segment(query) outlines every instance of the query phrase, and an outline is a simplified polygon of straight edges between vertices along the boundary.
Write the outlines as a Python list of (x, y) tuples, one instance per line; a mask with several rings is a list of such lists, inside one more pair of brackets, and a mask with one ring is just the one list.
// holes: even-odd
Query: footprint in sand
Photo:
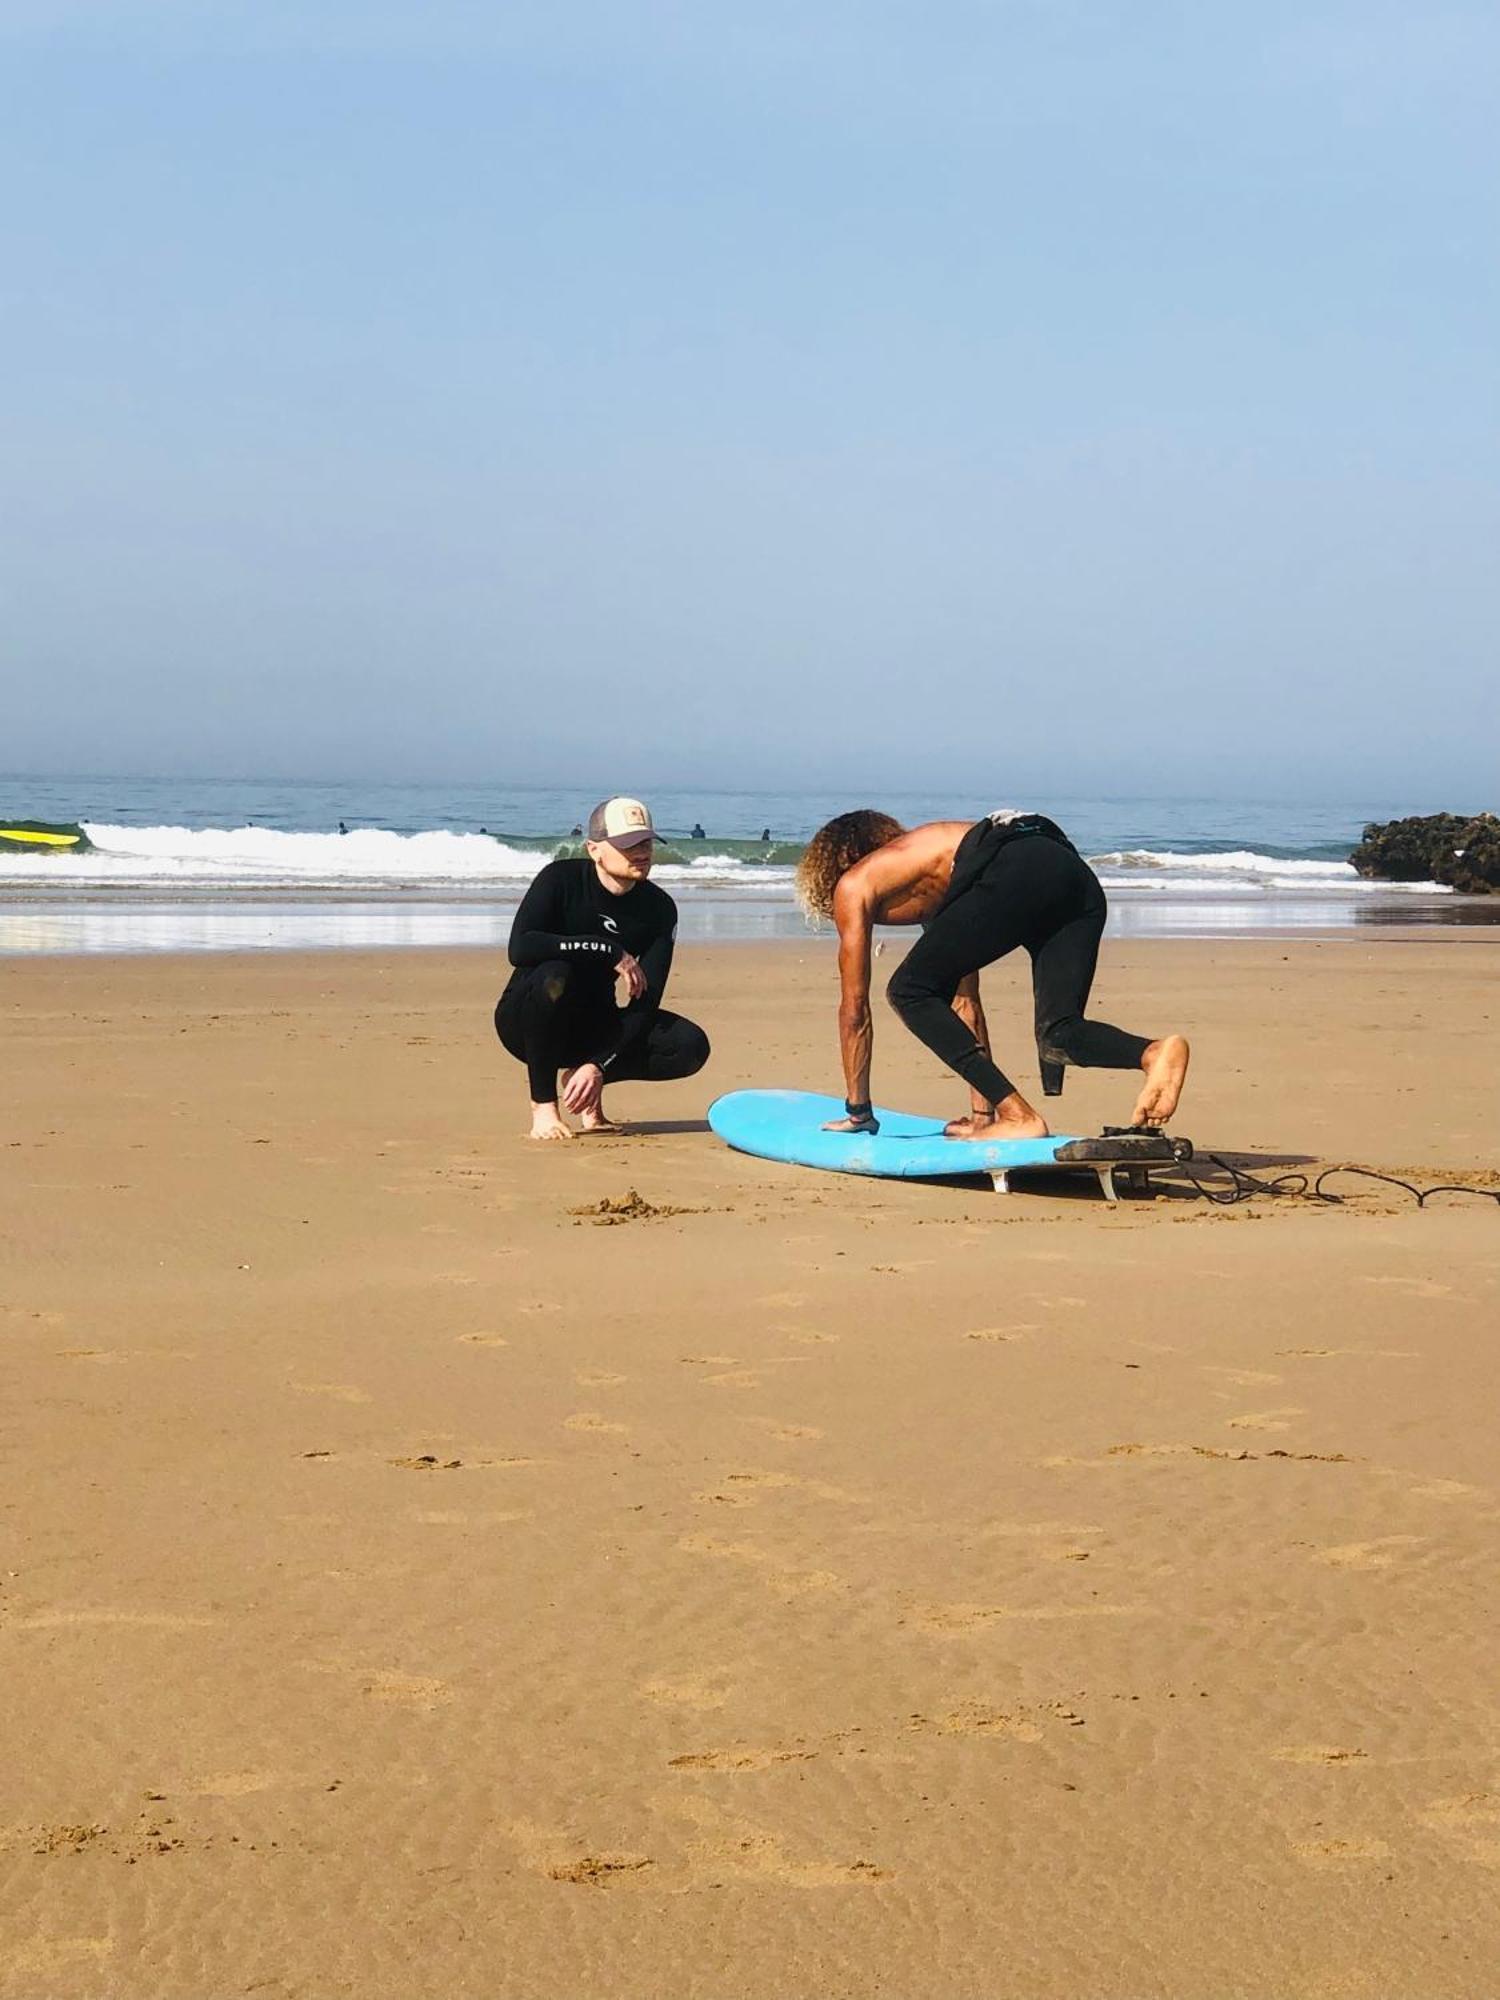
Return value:
[(553, 1882), (599, 1889), (649, 1872), (656, 1866), (652, 1856), (606, 1848), (580, 1850), (580, 1844), (572, 1835), (525, 1819), (514, 1821), (502, 1829), (517, 1847), (525, 1867)]
[(1426, 1537), (1399, 1534), (1365, 1541), (1329, 1547), (1315, 1552), (1313, 1560), (1326, 1565), (1359, 1569), (1379, 1569), (1391, 1567), (1400, 1560), (1403, 1553), (1424, 1543)]
[(813, 1761), (819, 1753), (811, 1749), (735, 1748), (679, 1754), (668, 1759), (669, 1768), (680, 1770), (722, 1772), (760, 1771), (782, 1764)]
[(1276, 1384), (1284, 1379), (1281, 1375), (1265, 1371), (1210, 1365), (1206, 1365), (1202, 1372), (1221, 1376), (1236, 1386), (1251, 1387)]
[(179, 1630), (211, 1626), (221, 1621), (211, 1616), (144, 1610), (104, 1608), (78, 1608), (80, 1609), (42, 1611), (11, 1621), (10, 1629), (18, 1631), (117, 1626), (170, 1630)]
[(141, 1362), (176, 1361), (195, 1361), (200, 1357), (197, 1350), (169, 1348), (140, 1348), (124, 1350), (112, 1350), (89, 1348), (59, 1350), (59, 1358), (87, 1360), (103, 1366), (110, 1366)]
[(1139, 1615), (1148, 1607), (1137, 1604), (1092, 1603), (1085, 1606), (1047, 1606), (1025, 1607), (961, 1604), (926, 1606), (915, 1611), (913, 1622), (922, 1630), (942, 1636), (971, 1631), (999, 1622), (1040, 1622)]
[(452, 1690), (440, 1678), (387, 1669), (366, 1674), (361, 1691), (369, 1698), (424, 1712), (430, 1711), (452, 1699)]
[(1293, 1420), (1306, 1414), (1305, 1408), (1293, 1406), (1248, 1413), (1226, 1421), (1228, 1428), (1261, 1432), (1283, 1432), (1290, 1428)]
[(201, 1776), (190, 1780), (179, 1789), (184, 1793), (194, 1797), (226, 1799), (243, 1797), (290, 1786), (297, 1782), (278, 1772), (265, 1770), (244, 1771)]
[(496, 1510), (475, 1513), (463, 1510), (447, 1509), (414, 1509), (410, 1517), (414, 1522), (424, 1525), (452, 1525), (457, 1526), (501, 1524), (534, 1518), (530, 1509)]
[(825, 1591), (841, 1591), (847, 1588), (842, 1578), (827, 1570), (793, 1570), (780, 1567), (766, 1551), (752, 1544), (726, 1542), (709, 1535), (696, 1534), (680, 1537), (677, 1546), (684, 1551), (716, 1559), (740, 1562), (758, 1571), (766, 1585), (781, 1595), (796, 1596)]
[(345, 1384), (292, 1382), (288, 1385), (298, 1393), (321, 1396), (351, 1404), (368, 1404), (371, 1399), (368, 1393), (357, 1386)]
[(1037, 1723), (1022, 1712), (1007, 1712), (970, 1701), (942, 1716), (932, 1718), (913, 1713), (906, 1726), (913, 1731), (943, 1735), (1005, 1738), (1024, 1743), (1035, 1743), (1041, 1740), (1042, 1732)]
[(1132, 1459), (1206, 1458), (1228, 1460), (1242, 1460), (1257, 1456), (1245, 1449), (1237, 1450), (1190, 1444), (1127, 1441), (1108, 1446), (1101, 1457), (1089, 1458), (1062, 1454), (1052, 1455), (1036, 1462), (1044, 1468), (1055, 1469), (1078, 1467), (1101, 1468)]
[(753, 1302), (757, 1305), (775, 1310), (795, 1311), (809, 1304), (808, 1296), (802, 1293), (788, 1290), (760, 1296)]
[(722, 1368), (733, 1368), (739, 1365), (738, 1357), (722, 1355), (690, 1355), (679, 1358), (682, 1365)]
[(728, 1688), (710, 1682), (700, 1681), (670, 1681), (657, 1679), (642, 1683), (638, 1691), (643, 1697), (664, 1707), (708, 1711), (723, 1707), (728, 1698)]
[(826, 1482), (809, 1479), (780, 1470), (751, 1469), (726, 1473), (723, 1484), (740, 1489), (794, 1490), (815, 1498), (843, 1504), (867, 1504), (867, 1498)]
[(47, 1977), (100, 1968), (116, 1948), (113, 1939), (92, 1935), (28, 1939), (10, 1947), (6, 1953), (7, 1968), (13, 1973)]
[(1391, 1849), (1385, 1841), (1375, 1838), (1334, 1838), (1290, 1843), (1293, 1854), (1306, 1865), (1319, 1869), (1332, 1870), (1385, 1860), (1390, 1857)]
[(596, 1888), (616, 1879), (628, 1877), (656, 1867), (652, 1857), (618, 1851), (610, 1851), (598, 1854), (591, 1853), (555, 1862), (545, 1870), (549, 1879), (556, 1882), (579, 1884)]
[(1416, 1350), (1389, 1350), (1360, 1347), (1303, 1347), (1276, 1351), (1278, 1356), (1289, 1358), (1419, 1358)]
[(751, 1416), (741, 1419), (765, 1430), (778, 1441), (795, 1442), (817, 1441), (824, 1438), (825, 1432), (820, 1428), (756, 1416)]
[(509, 1346), (509, 1341), (504, 1335), (494, 1332), (469, 1332), (456, 1337), (459, 1342), (488, 1348), (499, 1348)]
[(943, 1716), (932, 1718), (914, 1713), (907, 1722), (908, 1730), (946, 1735), (1004, 1738), (1024, 1743), (1035, 1743), (1042, 1740), (1043, 1724), (1050, 1723), (1072, 1728), (1084, 1728), (1085, 1720), (1075, 1707), (1063, 1702), (1051, 1701), (1004, 1710), (971, 1699)]
[(1316, 1745), (1294, 1745), (1277, 1748), (1272, 1755), (1278, 1761), (1302, 1765), (1338, 1765), (1351, 1763), (1366, 1759), (1366, 1753), (1359, 1748)]
[(1377, 1275), (1363, 1274), (1359, 1281), (1369, 1284), (1396, 1288), (1416, 1297), (1435, 1299), (1440, 1298), (1458, 1298), (1453, 1287), (1430, 1279), (1391, 1275)]
[(892, 1879), (892, 1872), (863, 1857), (833, 1860), (795, 1858), (780, 1839), (760, 1826), (731, 1814), (697, 1793), (661, 1799), (664, 1809), (694, 1825), (700, 1837), (689, 1844), (689, 1859), (694, 1875), (721, 1880), (727, 1876), (745, 1880), (769, 1881), (795, 1888), (816, 1889), (873, 1885)]
[(613, 1387), (622, 1385), (629, 1379), (626, 1375), (598, 1368), (586, 1368), (574, 1371), (573, 1378), (576, 1385), (587, 1387)]
[(1436, 1500), (1445, 1502), (1468, 1498), (1489, 1498), (1487, 1489), (1453, 1479), (1437, 1478), (1409, 1488), (1408, 1492), (1410, 1497)]
[(1039, 1330), (1037, 1323), (1015, 1323), (1007, 1325), (986, 1327), (970, 1330), (962, 1337), (969, 1341), (999, 1343), (1008, 1343), (1022, 1338)]
[(1417, 1812), (1417, 1819), (1427, 1828), (1462, 1846), (1468, 1858), (1487, 1868), (1500, 1868), (1500, 1793), (1490, 1791), (1472, 1793), (1436, 1800)]
[(565, 1418), (563, 1427), (572, 1431), (599, 1434), (628, 1435), (628, 1426), (606, 1419), (602, 1414), (595, 1412), (580, 1412)]
[(979, 1540), (1026, 1538), (1054, 1540), (1067, 1545), (1070, 1553), (1073, 1545), (1085, 1538), (1103, 1535), (1106, 1531), (1103, 1526), (1096, 1524), (1072, 1524), (1064, 1522), (1043, 1521), (1039, 1522), (1001, 1522), (989, 1524), (980, 1531)]

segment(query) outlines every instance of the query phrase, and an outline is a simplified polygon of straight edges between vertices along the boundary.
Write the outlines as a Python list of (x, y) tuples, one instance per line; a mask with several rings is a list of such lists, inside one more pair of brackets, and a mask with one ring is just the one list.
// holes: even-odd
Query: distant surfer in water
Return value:
[(798, 897), (811, 916), (833, 919), (839, 933), (839, 1031), (847, 1091), (846, 1116), (826, 1129), (871, 1130), (870, 1073), (874, 1032), (869, 1003), (871, 942), (874, 925), (922, 925), (923, 934), (889, 980), (888, 999), (909, 1029), (970, 1086), (972, 1112), (944, 1127), (951, 1138), (1046, 1137), (1049, 1126), (992, 1060), (978, 982), (978, 971), (1021, 946), (1031, 955), (1037, 1043), (1045, 1092), (1058, 1094), (1065, 1065), (1144, 1071), (1132, 1123), (1158, 1126), (1176, 1111), (1189, 1060), (1189, 1046), (1180, 1034), (1149, 1040), (1084, 1017), (1108, 907), (1101, 883), (1058, 826), (1040, 814), (1000, 811), (978, 821), (937, 821), (908, 830), (884, 813), (866, 809), (837, 816), (812, 837), (797, 870)]
[[(649, 880), (656, 833), (648, 810), (639, 800), (615, 796), (596, 807), (589, 818), (585, 858), (552, 860), (535, 876), (515, 916), (508, 947), (513, 973), (495, 1010), (495, 1028), (505, 1049), (528, 1067), (532, 1139), (561, 1140), (574, 1136), (559, 1109), (559, 1071), (562, 1107), (575, 1115), (583, 1132), (617, 1131), (603, 1109), (604, 1082), (687, 1078), (702, 1068), (709, 1055), (708, 1038), (696, 1024), (661, 1007), (673, 956), (678, 912), (672, 898)], [(623, 979), (629, 997), (623, 1010), (615, 1002), (615, 979)]]

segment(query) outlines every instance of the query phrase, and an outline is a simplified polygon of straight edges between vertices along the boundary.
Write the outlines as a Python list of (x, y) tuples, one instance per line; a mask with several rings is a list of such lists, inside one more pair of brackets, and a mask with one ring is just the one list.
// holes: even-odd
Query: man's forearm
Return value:
[(873, 1046), (873, 1021), (867, 1006), (857, 1012), (839, 1014), (839, 1027), (847, 1100), (852, 1103), (865, 1103), (869, 1101), (870, 1075)]

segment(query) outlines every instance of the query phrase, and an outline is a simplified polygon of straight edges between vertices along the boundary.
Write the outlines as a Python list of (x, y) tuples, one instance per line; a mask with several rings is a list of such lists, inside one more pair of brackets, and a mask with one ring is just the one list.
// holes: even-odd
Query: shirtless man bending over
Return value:
[(1032, 958), (1036, 1037), (1045, 1093), (1061, 1092), (1064, 1064), (1144, 1071), (1131, 1122), (1156, 1127), (1175, 1113), (1187, 1070), (1190, 1049), (1181, 1034), (1148, 1040), (1084, 1017), (1107, 910), (1104, 888), (1061, 830), (1042, 815), (1000, 812), (983, 819), (937, 821), (908, 830), (885, 814), (867, 810), (841, 814), (815, 834), (798, 867), (798, 892), (805, 910), (838, 926), (840, 987), (839, 1030), (847, 1093), (846, 1116), (827, 1129), (872, 1130), (870, 1091), (873, 1026), (869, 1002), (871, 942), (874, 925), (922, 925), (923, 934), (889, 981), (888, 997), (904, 1024), (970, 1086), (972, 1112), (944, 1127), (950, 1138), (1046, 1137), (1049, 1126), (992, 1060), (978, 982), (979, 970), (1022, 946)]

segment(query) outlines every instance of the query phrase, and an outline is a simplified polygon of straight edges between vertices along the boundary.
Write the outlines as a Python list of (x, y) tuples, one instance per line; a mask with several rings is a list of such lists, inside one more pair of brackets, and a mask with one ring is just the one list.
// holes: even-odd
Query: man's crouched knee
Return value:
[(710, 1041), (704, 1030), (695, 1023), (679, 1017), (673, 1033), (670, 1057), (672, 1079), (684, 1078), (695, 1074), (705, 1066), (711, 1052)]
[(929, 989), (917, 978), (911, 975), (908, 960), (896, 968), (888, 982), (886, 996), (888, 1001), (898, 1016), (904, 1019), (912, 1007), (931, 997)]

